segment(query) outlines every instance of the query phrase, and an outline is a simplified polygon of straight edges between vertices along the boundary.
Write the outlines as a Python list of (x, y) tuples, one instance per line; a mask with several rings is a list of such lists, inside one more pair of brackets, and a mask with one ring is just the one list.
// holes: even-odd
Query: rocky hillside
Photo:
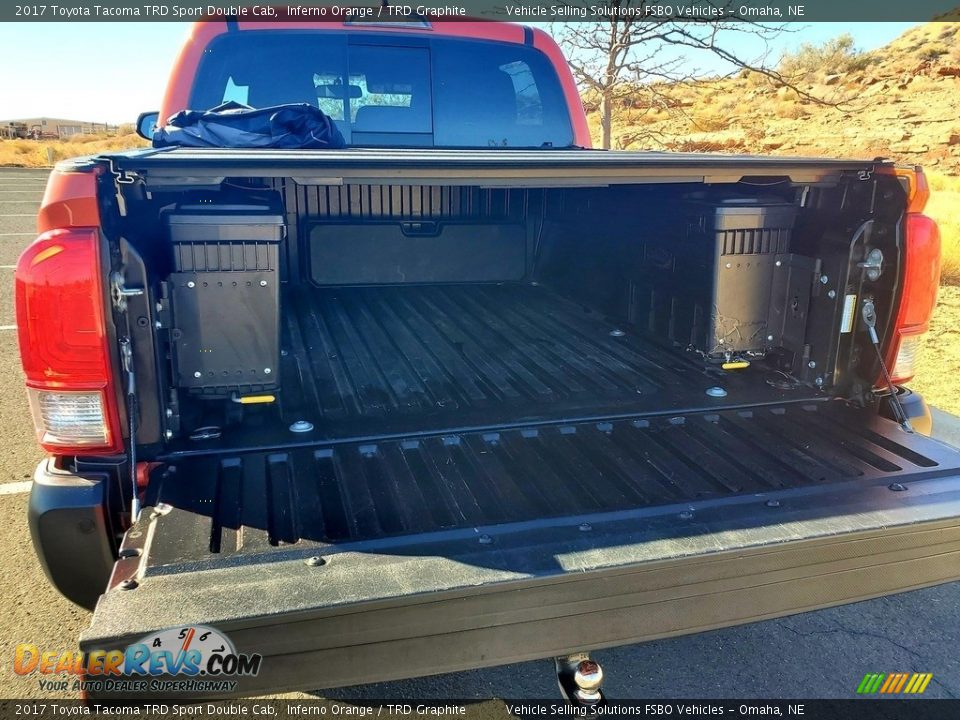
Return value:
[[(778, 86), (761, 74), (747, 73), (690, 86), (659, 87), (657, 95), (640, 91), (617, 113), (613, 136), (616, 147), (864, 157), (886, 156), (902, 161), (917, 162), (944, 175), (960, 175), (960, 42), (960, 23), (931, 23), (913, 28), (887, 46), (868, 53), (845, 52), (800, 54), (789, 59), (797, 90)], [(596, 115), (591, 113), (591, 126), (598, 126)]]

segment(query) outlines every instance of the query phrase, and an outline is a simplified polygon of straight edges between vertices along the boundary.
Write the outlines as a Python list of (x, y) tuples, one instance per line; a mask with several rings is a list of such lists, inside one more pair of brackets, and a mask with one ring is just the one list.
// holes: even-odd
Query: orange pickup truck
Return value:
[[(930, 416), (921, 398), (905, 388), (936, 300), (940, 235), (923, 210), (929, 192), (922, 173), (881, 160), (593, 151), (573, 79), (554, 41), (538, 30), (498, 23), (209, 23), (198, 24), (179, 57), (161, 111), (162, 117), (232, 101), (257, 108), (305, 102), (329, 115), (346, 141), (343, 149), (149, 148), (61, 162), (51, 177), (39, 219), (41, 233), (16, 270), (17, 324), (37, 438), (50, 455), (37, 470), (29, 510), (34, 545), (50, 580), (69, 599), (95, 611), (80, 646), (93, 659), (175, 644), (188, 658), (231, 648), (238, 679), (233, 685), (192, 686), (194, 695), (222, 696), (348, 685), (553, 656), (573, 695), (596, 698), (600, 671), (585, 658), (592, 649), (755, 621), (960, 578), (960, 451), (929, 438)], [(185, 679), (169, 653), (121, 673)]]

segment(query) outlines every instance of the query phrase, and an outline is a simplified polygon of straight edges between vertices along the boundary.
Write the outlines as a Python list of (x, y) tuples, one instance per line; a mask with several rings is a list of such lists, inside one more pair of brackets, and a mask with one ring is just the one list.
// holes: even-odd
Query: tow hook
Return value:
[(873, 248), (867, 254), (865, 258), (862, 262), (857, 263), (857, 267), (865, 271), (868, 280), (874, 282), (878, 280), (882, 273), (883, 269), (884, 257), (882, 251), (878, 248)]
[(127, 288), (124, 284), (124, 280), (121, 272), (114, 272), (111, 276), (110, 280), (111, 290), (111, 297), (115, 308), (122, 312), (126, 311), (127, 298), (132, 297), (141, 296), (145, 293), (143, 288)]
[(596, 708), (605, 704), (605, 698), (601, 689), (603, 678), (603, 672), (599, 664), (593, 660), (585, 653), (578, 653), (572, 655), (557, 657), (555, 661), (559, 687), (566, 700), (575, 706)]

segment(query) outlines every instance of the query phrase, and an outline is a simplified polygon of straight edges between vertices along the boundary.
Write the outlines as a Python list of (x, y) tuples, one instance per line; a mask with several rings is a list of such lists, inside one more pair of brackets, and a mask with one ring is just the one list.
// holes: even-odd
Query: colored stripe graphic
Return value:
[(891, 691), (893, 687), (895, 687), (900, 678), (900, 674), (894, 673), (889, 675), (879, 691), (881, 694), (885, 694)]
[(872, 673), (867, 673), (864, 677), (860, 685), (857, 690), (857, 694), (871, 694), (876, 692), (879, 688), (881, 683), (886, 676), (884, 674)]
[(900, 693), (903, 689), (908, 680), (917, 675), (915, 673), (912, 677), (909, 673), (902, 673), (895, 687), (889, 692), (896, 693)]
[(928, 673), (922, 673), (916, 674), (904, 692), (911, 694), (919, 694), (923, 693), (932, 678), (932, 674)]
[(933, 677), (932, 673), (866, 673), (856, 689), (856, 694), (923, 694)]

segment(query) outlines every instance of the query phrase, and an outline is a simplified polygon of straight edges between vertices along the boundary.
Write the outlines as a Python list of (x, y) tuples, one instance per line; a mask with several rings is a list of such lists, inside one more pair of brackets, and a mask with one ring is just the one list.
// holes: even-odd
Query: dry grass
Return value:
[(929, 404), (952, 414), (960, 415), (960, 286), (943, 286), (940, 290), (937, 306), (919, 357), (916, 377), (909, 383), (909, 387), (921, 393)]
[(689, 123), (691, 132), (713, 133), (724, 130), (728, 127), (730, 120), (730, 114), (720, 108), (706, 107), (701, 105), (689, 114)]
[(798, 119), (806, 117), (810, 114), (802, 105), (794, 102), (784, 102), (777, 105), (774, 111), (777, 117), (788, 119)]
[(122, 135), (77, 135), (62, 141), (8, 140), (0, 140), (0, 166), (27, 167), (50, 167), (51, 154), (54, 163), (67, 158), (94, 154), (102, 152), (123, 150), (138, 147), (146, 146), (147, 142), (134, 133)]
[(931, 188), (931, 197), (925, 212), (935, 219), (940, 227), (942, 240), (942, 284), (960, 284), (960, 178), (932, 173), (928, 175)]

